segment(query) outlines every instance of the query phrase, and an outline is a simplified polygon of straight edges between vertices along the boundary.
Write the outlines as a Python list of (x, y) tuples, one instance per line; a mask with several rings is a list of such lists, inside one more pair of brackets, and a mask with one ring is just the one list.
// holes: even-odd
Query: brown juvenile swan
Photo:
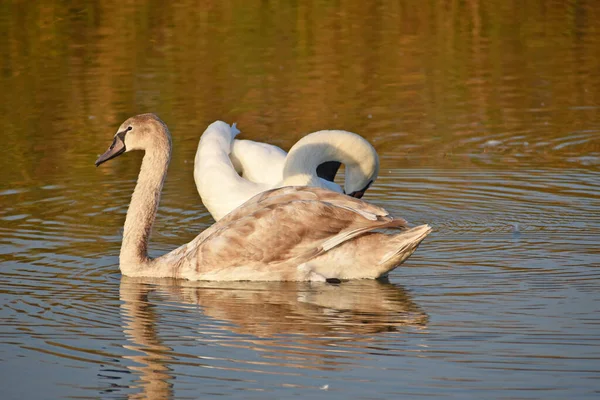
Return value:
[[(426, 224), (407, 230), (405, 220), (392, 218), (384, 209), (353, 198), (324, 189), (311, 187), (285, 187), (264, 192), (255, 196), (204, 231), (189, 243), (155, 259), (148, 258), (147, 248), (171, 154), (171, 136), (166, 124), (153, 114), (142, 114), (128, 119), (119, 128), (109, 149), (96, 160), (97, 166), (127, 151), (138, 150), (145, 151), (138, 179), (125, 220), (119, 267), (123, 275), (132, 276), (181, 278), (192, 280), (317, 281), (340, 279), (377, 278), (385, 275), (407, 259), (432, 229)], [(397, 228), (402, 232), (394, 234), (377, 233), (373, 230)]]

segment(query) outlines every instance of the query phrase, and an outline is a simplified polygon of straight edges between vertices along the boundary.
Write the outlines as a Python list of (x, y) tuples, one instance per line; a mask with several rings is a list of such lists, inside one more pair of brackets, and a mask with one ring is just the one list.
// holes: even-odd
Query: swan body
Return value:
[[(143, 114), (128, 119), (120, 127), (109, 149), (96, 160), (97, 166), (123, 153), (134, 150), (145, 150), (137, 183), (133, 193), (125, 221), (120, 258), (120, 268), (123, 275), (143, 277), (225, 281), (249, 280), (256, 281), (325, 281), (329, 279), (347, 279), (376, 278), (384, 276), (408, 258), (432, 229), (426, 224), (407, 230), (405, 220), (391, 217), (384, 209), (354, 198), (316, 187), (287, 187), (272, 189), (255, 196), (204, 231), (190, 242), (158, 258), (148, 258), (148, 244), (171, 154), (171, 137), (167, 127), (155, 114)], [(399, 228), (399, 233), (387, 234), (374, 230)]]
[[(351, 132), (335, 130), (314, 132), (304, 137), (291, 148), (289, 154), (276, 146), (247, 140), (236, 140), (235, 136), (240, 132), (237, 128), (221, 121), (216, 121), (207, 128), (201, 137), (195, 158), (194, 177), (198, 191), (204, 204), (215, 220), (221, 219), (228, 213), (255, 195), (269, 189), (285, 186), (310, 186), (326, 188), (341, 193), (345, 191), (332, 181), (341, 163), (346, 164), (346, 193), (354, 197), (360, 198), (376, 178), (379, 170), (379, 160), (376, 151), (364, 138)], [(322, 179), (319, 173), (328, 178)]]

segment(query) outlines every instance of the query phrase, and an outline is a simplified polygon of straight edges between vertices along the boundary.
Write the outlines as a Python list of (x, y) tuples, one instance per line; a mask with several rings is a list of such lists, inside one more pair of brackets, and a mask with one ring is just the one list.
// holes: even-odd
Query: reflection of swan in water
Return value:
[(203, 282), (153, 278), (133, 278), (123, 276), (121, 280), (121, 298), (125, 301), (135, 293), (144, 293), (145, 298), (151, 290), (168, 300), (201, 306), (204, 315), (232, 324), (226, 328), (235, 332), (264, 337), (280, 334), (299, 334), (319, 337), (334, 332), (359, 334), (395, 330), (405, 326), (424, 327), (429, 318), (409, 297), (404, 289), (390, 283), (373, 280), (350, 281), (337, 285), (301, 282)]
[(153, 307), (148, 301), (148, 294), (151, 289), (137, 284), (135, 288), (122, 283), (120, 292), (122, 324), (124, 332), (128, 340), (134, 344), (123, 346), (127, 349), (143, 353), (143, 355), (123, 356), (142, 366), (129, 366), (130, 370), (139, 375), (140, 379), (139, 387), (141, 391), (128, 397), (134, 399), (169, 399), (173, 397), (172, 383), (173, 375), (169, 374), (171, 370), (167, 365), (172, 358), (166, 354), (173, 349), (162, 344), (156, 332), (156, 317)]
[(234, 332), (262, 337), (269, 337), (280, 334), (299, 334), (312, 337), (331, 336), (337, 332), (341, 334), (360, 334), (394, 330), (404, 326), (424, 326), (428, 317), (408, 297), (405, 291), (393, 285), (372, 280), (368, 280), (345, 282), (339, 286), (324, 284), (312, 284), (293, 282), (279, 282), (274, 285), (266, 283), (237, 282), (230, 285), (223, 283), (203, 286), (181, 285), (178, 291), (178, 301), (197, 304), (203, 307), (204, 314), (213, 318), (228, 322), (234, 325), (227, 328)]
[[(148, 298), (151, 291), (164, 301), (201, 306), (202, 314), (225, 324), (217, 324), (220, 329), (214, 339), (221, 341), (223, 329), (238, 335), (250, 335), (264, 339), (254, 340), (245, 336), (238, 341), (251, 348), (276, 353), (277, 357), (271, 357), (269, 362), (275, 365), (285, 360), (287, 351), (293, 354), (295, 361), (301, 354), (319, 359), (301, 367), (321, 369), (340, 368), (339, 353), (330, 353), (328, 345), (344, 343), (346, 348), (359, 350), (365, 345), (353, 342), (353, 335), (371, 334), (401, 330), (405, 327), (421, 328), (426, 326), (429, 318), (409, 297), (403, 289), (395, 285), (374, 280), (349, 281), (338, 285), (302, 282), (201, 282), (153, 278), (135, 278), (122, 276), (120, 290), (123, 324), (126, 337), (132, 344), (126, 348), (145, 354), (126, 357), (144, 366), (130, 367), (139, 376), (141, 392), (135, 398), (163, 399), (173, 397), (172, 383), (173, 377), (169, 363), (183, 355), (174, 355), (172, 349), (162, 344), (157, 334), (157, 316)], [(206, 361), (200, 361), (196, 355), (186, 354), (186, 365), (205, 365)], [(376, 338), (360, 337), (362, 342)], [(232, 340), (226, 340), (223, 345), (232, 345)], [(238, 367), (243, 368), (244, 362), (239, 360)], [(315, 347), (326, 350), (315, 353)], [(302, 353), (304, 347), (310, 351)]]

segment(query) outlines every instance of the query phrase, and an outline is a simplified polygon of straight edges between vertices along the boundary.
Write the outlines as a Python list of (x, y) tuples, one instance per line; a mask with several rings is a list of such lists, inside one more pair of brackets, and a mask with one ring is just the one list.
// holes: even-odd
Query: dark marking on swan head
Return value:
[(118, 132), (115, 136), (111, 145), (108, 150), (99, 157), (95, 162), (96, 167), (103, 163), (116, 157), (120, 155), (126, 151), (125, 140), (125, 134), (133, 128), (130, 125), (128, 128), (122, 131)]

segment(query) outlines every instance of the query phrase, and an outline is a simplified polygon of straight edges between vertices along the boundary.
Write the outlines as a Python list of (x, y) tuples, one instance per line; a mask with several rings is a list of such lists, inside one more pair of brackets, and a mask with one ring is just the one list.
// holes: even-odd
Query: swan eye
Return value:
[(129, 126), (126, 131), (131, 131), (133, 128), (130, 126)]

